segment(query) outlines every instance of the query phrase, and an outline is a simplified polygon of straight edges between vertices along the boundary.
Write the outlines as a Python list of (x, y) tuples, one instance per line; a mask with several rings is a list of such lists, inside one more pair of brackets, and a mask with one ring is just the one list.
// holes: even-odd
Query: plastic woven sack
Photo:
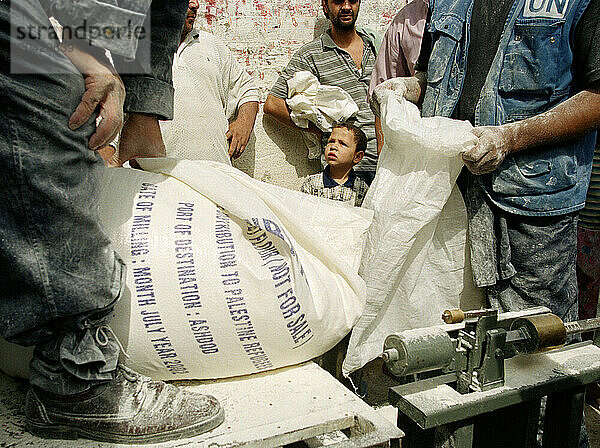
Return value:
[[(340, 87), (320, 84), (315, 76), (307, 71), (300, 71), (287, 81), (288, 87), (288, 98), (286, 102), (290, 110), (290, 118), (299, 128), (308, 128), (310, 120), (323, 132), (330, 132), (334, 123), (346, 120), (358, 112), (358, 107), (350, 95)], [(321, 141), (313, 134), (303, 133), (303, 138), (309, 150), (308, 159), (318, 159), (321, 155)]]
[(475, 144), (476, 138), (470, 131), (471, 123), (441, 117), (421, 118), (417, 107), (403, 99), (399, 101), (391, 91), (381, 103), (382, 123), (385, 144), (379, 159), (376, 176), (362, 206), (374, 210), (373, 223), (369, 231), (361, 265), (360, 273), (367, 285), (367, 303), (363, 314), (353, 330), (343, 368), (345, 374), (354, 371), (381, 354), (385, 338), (391, 333), (443, 323), (440, 317), (444, 309), (461, 306), (466, 309), (479, 307), (482, 301), (481, 292), (473, 286), (466, 246), (467, 223), (465, 206), (455, 181), (463, 165), (460, 153)]

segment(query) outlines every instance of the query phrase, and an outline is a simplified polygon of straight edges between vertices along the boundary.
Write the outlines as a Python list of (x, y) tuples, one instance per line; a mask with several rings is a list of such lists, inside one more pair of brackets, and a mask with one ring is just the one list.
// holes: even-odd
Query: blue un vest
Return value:
[[(572, 41), (574, 29), (590, 0), (515, 0), (507, 18), (498, 48), (480, 95), (475, 112), (475, 125), (498, 125), (531, 117), (546, 111), (577, 93), (574, 86)], [(492, 201), (501, 208), (515, 214), (541, 216), (564, 214), (581, 209), (584, 204), (590, 176), (596, 136), (595, 132), (567, 143), (528, 150), (509, 155), (497, 170), (490, 174), (478, 176), (478, 180)], [(432, 36), (432, 50), (427, 73), (428, 84), (423, 106), (423, 116), (451, 116), (457, 104), (462, 91), (468, 54), (470, 21), (474, 0), (431, 0), (432, 16), (429, 30)]]

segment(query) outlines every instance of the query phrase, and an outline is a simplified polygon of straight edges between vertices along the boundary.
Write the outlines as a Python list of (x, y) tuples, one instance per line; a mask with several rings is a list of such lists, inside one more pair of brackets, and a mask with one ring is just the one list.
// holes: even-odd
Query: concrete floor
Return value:
[[(289, 446), (300, 447), (317, 446), (313, 439), (333, 432), (338, 433), (348, 442), (346, 446), (374, 446), (402, 436), (402, 432), (396, 428), (395, 420), (389, 421), (386, 416), (370, 407), (344, 387), (329, 374), (311, 362), (294, 366), (237, 378), (201, 381), (190, 380), (176, 382), (190, 391), (210, 394), (218, 398), (225, 411), (225, 420), (223, 424), (211, 431), (188, 439), (180, 439), (159, 444), (153, 443), (139, 447), (163, 448), (250, 447), (259, 448)], [(23, 404), (28, 386), (24, 380), (17, 381), (0, 373), (0, 448), (126, 448), (134, 445), (103, 443), (85, 440), (62, 440), (40, 439), (28, 433), (25, 429)], [(304, 439), (310, 443), (299, 445)]]

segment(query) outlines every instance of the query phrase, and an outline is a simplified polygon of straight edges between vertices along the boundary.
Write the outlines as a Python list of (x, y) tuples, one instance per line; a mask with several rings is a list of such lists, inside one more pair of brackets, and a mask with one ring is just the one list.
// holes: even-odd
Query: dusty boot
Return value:
[(57, 395), (45, 392), (36, 387), (31, 387), (26, 398), (26, 427), (34, 435), (45, 438), (76, 439), (80, 437), (100, 441), (127, 444), (157, 442), (190, 437), (212, 430), (224, 421), (224, 412), (217, 400), (211, 396), (186, 391), (160, 381), (154, 381), (120, 365), (116, 377), (112, 382), (99, 385), (86, 392), (67, 396)]

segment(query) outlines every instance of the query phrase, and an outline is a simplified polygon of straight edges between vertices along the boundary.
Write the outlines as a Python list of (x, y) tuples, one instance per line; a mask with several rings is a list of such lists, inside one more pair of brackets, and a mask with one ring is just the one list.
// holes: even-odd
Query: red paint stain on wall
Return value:
[(213, 18), (217, 17), (216, 16), (216, 0), (207, 0), (205, 14), (205, 18), (207, 22), (208, 25), (212, 25)]

